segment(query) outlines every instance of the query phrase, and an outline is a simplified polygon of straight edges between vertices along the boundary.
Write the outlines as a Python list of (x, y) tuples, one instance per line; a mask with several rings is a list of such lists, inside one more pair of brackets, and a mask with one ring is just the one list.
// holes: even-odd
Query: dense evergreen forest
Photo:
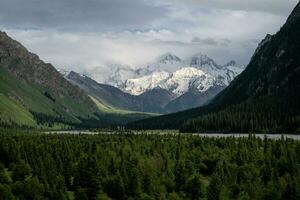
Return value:
[(0, 199), (31, 199), (81, 199), (173, 199), (206, 199), (210, 200), (223, 199), (300, 199), (300, 141), (282, 138), (281, 140), (259, 139), (252, 135), (247, 138), (207, 138), (189, 135), (167, 134), (158, 135), (150, 134), (133, 134), (122, 132), (111, 134), (87, 135), (69, 135), (41, 134), (37, 132), (25, 132), (1, 129), (0, 138)]
[(300, 128), (299, 126), (300, 122), (293, 112), (287, 109), (275, 99), (269, 97), (265, 97), (254, 100), (249, 100), (240, 104), (228, 107), (220, 111), (203, 114), (196, 118), (185, 121), (180, 129), (181, 132), (220, 132), (224, 133), (228, 132), (243, 133), (296, 133), (300, 133)]

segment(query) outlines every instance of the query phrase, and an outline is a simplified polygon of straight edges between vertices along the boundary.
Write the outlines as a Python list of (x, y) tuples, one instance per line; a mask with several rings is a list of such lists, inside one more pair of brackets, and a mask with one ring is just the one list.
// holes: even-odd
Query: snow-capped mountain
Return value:
[(244, 70), (244, 66), (238, 67), (235, 61), (231, 61), (227, 63), (227, 64), (223, 66), (218, 64), (212, 59), (205, 55), (203, 55), (199, 54), (194, 56), (189, 59), (188, 58), (187, 64), (191, 67), (199, 69), (203, 71), (208, 74), (212, 75), (217, 81), (216, 83), (221, 86), (226, 86), (238, 75)]
[(143, 93), (152, 89), (160, 87), (164, 82), (166, 80), (170, 78), (171, 74), (171, 73), (165, 71), (159, 70), (157, 70), (150, 74), (139, 78), (132, 79), (128, 79), (124, 84), (123, 90), (124, 90), (134, 95), (139, 95)]
[(179, 69), (185, 65), (184, 61), (175, 55), (170, 53), (166, 53), (158, 57), (154, 62), (150, 63), (148, 63), (147, 68), (149, 72), (151, 72), (159, 70), (166, 71), (171, 73)]
[[(129, 78), (123, 83), (121, 85), (120, 89), (134, 95), (138, 95), (155, 88), (160, 88), (165, 89), (173, 93), (174, 96), (177, 97), (191, 90), (200, 92), (204, 92), (214, 86), (225, 87), (238, 75), (243, 71), (244, 67), (238, 67), (235, 61), (231, 61), (223, 66), (218, 64), (212, 59), (205, 55), (201, 55), (201, 54), (193, 56), (185, 61), (174, 55), (170, 54), (166, 54), (162, 56), (155, 62), (145, 68), (139, 68), (132, 76), (134, 78)], [(141, 73), (142, 69), (145, 70)]]
[(190, 89), (196, 89), (199, 91), (205, 91), (214, 84), (214, 80), (211, 75), (207, 74), (201, 70), (194, 68), (190, 67), (186, 67), (178, 70), (173, 73), (171, 73), (164, 71), (155, 71), (149, 75), (134, 79), (128, 79), (125, 83), (124, 90), (134, 95), (139, 95), (147, 91), (157, 88), (165, 89), (171, 92), (174, 96), (178, 97), (186, 92)]
[[(140, 78), (143, 77), (143, 81), (151, 76), (156, 76), (160, 72), (166, 72), (171, 73), (179, 69), (184, 66), (184, 62), (180, 58), (175, 55), (170, 53), (167, 53), (157, 58), (154, 62), (150, 62), (144, 65), (140, 66), (133, 67), (128, 65), (116, 64), (111, 64), (107, 66), (109, 73), (106, 68), (105, 73), (103, 70), (99, 71), (96, 68), (92, 73), (88, 73), (88, 75), (99, 82), (117, 87), (123, 90), (125, 87), (125, 82), (130, 79)], [(107, 76), (103, 79), (103, 76)], [(161, 75), (162, 76), (165, 74)]]

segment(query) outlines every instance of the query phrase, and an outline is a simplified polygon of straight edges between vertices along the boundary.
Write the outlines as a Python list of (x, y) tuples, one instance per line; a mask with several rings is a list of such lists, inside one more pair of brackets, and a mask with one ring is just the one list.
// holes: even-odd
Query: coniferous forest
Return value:
[(300, 199), (300, 141), (283, 138), (279, 140), (260, 139), (251, 134), (246, 138), (208, 138), (190, 135), (168, 134), (159, 135), (153, 134), (132, 134), (124, 132), (116, 132), (112, 134), (83, 135), (61, 134), (41, 134), (37, 132), (26, 132), (1, 129), (0, 137), (0, 199), (37, 199), (81, 199), (173, 199), (205, 199), (209, 200), (226, 199)]
[(204, 114), (196, 118), (185, 121), (180, 129), (181, 132), (220, 132), (225, 133), (229, 132), (242, 133), (288, 133), (300, 133), (299, 120), (293, 113), (293, 112), (280, 107), (281, 105), (271, 98), (262, 98), (254, 100), (249, 100), (240, 104), (233, 106), (229, 106), (221, 111)]

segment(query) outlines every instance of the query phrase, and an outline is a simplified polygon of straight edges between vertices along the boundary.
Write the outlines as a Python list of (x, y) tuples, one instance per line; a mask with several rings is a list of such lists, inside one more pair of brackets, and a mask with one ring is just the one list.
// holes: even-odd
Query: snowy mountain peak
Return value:
[(164, 54), (159, 57), (158, 56), (157, 62), (165, 64), (167, 64), (181, 62), (183, 61), (178, 57), (176, 55), (169, 53), (165, 53), (167, 54)]
[(208, 73), (217, 69), (219, 69), (222, 67), (215, 63), (215, 61), (206, 55), (200, 54), (198, 54), (193, 56), (189, 59), (189, 66), (199, 69), (200, 69)]
[[(213, 78), (211, 75), (207, 74), (201, 70), (195, 68), (189, 67), (185, 67), (173, 73), (173, 74), (169, 79), (165, 81), (166, 83), (167, 84), (160, 86), (171, 91), (174, 95), (179, 96), (187, 92), (191, 89), (195, 89), (196, 87), (199, 92), (208, 90), (213, 84)], [(193, 85), (197, 82), (199, 84), (195, 85)]]
[(152, 73), (159, 70), (166, 71), (171, 73), (179, 69), (184, 65), (184, 61), (182, 61), (179, 57), (175, 55), (170, 53), (167, 53), (160, 56), (153, 62), (147, 64), (147, 67), (143, 67), (141, 68), (145, 70), (139, 70), (142, 71), (145, 75), (151, 73)]
[(181, 68), (181, 69), (176, 71), (173, 73), (173, 77), (187, 78), (191, 78), (195, 76), (199, 76), (206, 75), (204, 74), (206, 73), (201, 70), (191, 67), (184, 67), (186, 68)]
[(149, 90), (156, 88), (158, 88), (161, 82), (162, 81), (170, 77), (170, 73), (163, 71), (159, 70), (161, 71), (156, 71), (149, 75), (144, 76), (139, 78), (132, 79), (128, 79), (125, 83), (125, 87), (122, 89), (134, 95), (139, 95)]

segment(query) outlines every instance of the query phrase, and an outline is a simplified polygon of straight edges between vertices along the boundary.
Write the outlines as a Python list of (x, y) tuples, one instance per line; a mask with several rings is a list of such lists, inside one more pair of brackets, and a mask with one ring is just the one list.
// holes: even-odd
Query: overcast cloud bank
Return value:
[(250, 1), (230, 0), (157, 0), (153, 1), (147, 0), (55, 0), (49, 1), (27, 0), (2, 0), (0, 4), (0, 28), (25, 45), (31, 51), (38, 54), (44, 61), (52, 63), (59, 68), (72, 69), (81, 72), (91, 70), (96, 67), (104, 69), (107, 63), (122, 63), (135, 66), (152, 60), (161, 54), (168, 52), (174, 53), (183, 58), (200, 52), (210, 56), (220, 63), (224, 63), (231, 59), (237, 60), (239, 64), (246, 65), (258, 43), (268, 33), (274, 34), (285, 21), (291, 11), (298, 1), (294, 0), (285, 1), (279, 0), (254, 0)]

